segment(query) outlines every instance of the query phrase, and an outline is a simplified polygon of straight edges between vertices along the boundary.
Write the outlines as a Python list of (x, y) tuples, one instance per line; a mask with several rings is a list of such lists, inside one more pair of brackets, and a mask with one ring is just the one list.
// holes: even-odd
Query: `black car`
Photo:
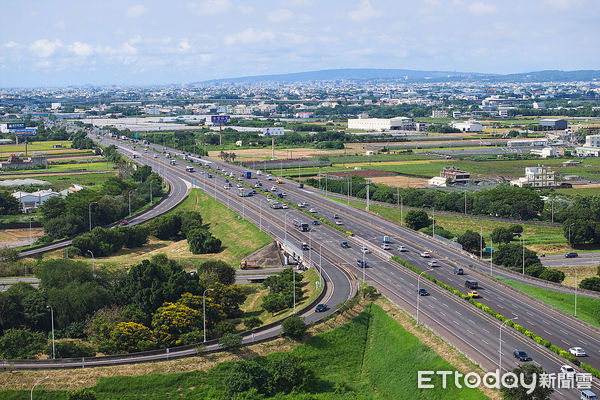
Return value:
[(525, 351), (521, 350), (515, 350), (512, 355), (520, 361), (532, 361), (532, 359)]
[(565, 258), (574, 258), (578, 257), (578, 253), (574, 252), (569, 252), (565, 254)]
[(327, 305), (325, 304), (318, 304), (315, 309), (315, 312), (323, 312), (327, 310)]
[(350, 247), (347, 241), (342, 241), (341, 243), (341, 247), (344, 248), (348, 248)]
[(313, 220), (313, 225), (319, 225), (319, 221), (317, 220)]
[(426, 289), (422, 288), (421, 287), (418, 291), (419, 296), (428, 296), (429, 294)]
[(357, 260), (357, 265), (362, 268), (366, 268), (368, 265), (367, 266), (367, 261), (365, 260), (359, 260), (361, 259)]
[(463, 268), (457, 267), (454, 270), (454, 274), (459, 275), (463, 275), (464, 273), (464, 272)]

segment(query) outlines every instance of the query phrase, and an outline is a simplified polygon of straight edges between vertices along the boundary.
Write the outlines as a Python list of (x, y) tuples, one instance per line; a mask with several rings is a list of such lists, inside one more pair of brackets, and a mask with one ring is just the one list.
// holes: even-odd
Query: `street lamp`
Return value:
[(424, 270), (418, 275), (417, 286), (417, 309), (416, 318), (416, 326), (419, 326), (419, 305), (420, 297), (421, 297), (419, 292), (420, 288), (420, 278), (423, 273), (433, 270), (433, 268), (429, 268), (431, 269)]
[(287, 241), (287, 217), (289, 213), (290, 212), (286, 212), (284, 215), (284, 243), (288, 242)]
[(129, 217), (130, 217), (132, 213), (131, 210), (131, 197), (130, 199), (131, 192), (134, 190), (128, 192), (129, 211)]
[(322, 286), (323, 281), (322, 274), (322, 248), (324, 244), (329, 243), (335, 241), (333, 240), (327, 240), (329, 241), (325, 241), (319, 244), (319, 271), (320, 285)]
[(577, 267), (575, 266), (572, 267), (575, 269), (575, 304), (574, 313), (574, 317), (577, 317), (577, 288), (578, 284), (577, 271)]
[[(510, 319), (506, 319), (500, 326), (499, 335), (499, 372), (501, 372), (502, 368), (502, 341), (501, 337), (502, 327), (509, 321), (511, 321)], [(512, 320), (513, 321), (515, 321), (519, 318), (517, 317), (513, 317)]]
[(205, 289), (203, 293), (203, 326), (204, 344), (206, 341), (206, 323), (205, 300), (205, 296), (207, 291), (212, 291), (215, 289)]
[(54, 330), (54, 323), (53, 312), (53, 308), (51, 305), (47, 305), (46, 309), (47, 308), (50, 308), (51, 312), (51, 320), (52, 338), (52, 343), (53, 359), (55, 359), (55, 349)]
[(34, 384), (31, 390), (31, 394), (30, 399), (33, 400), (33, 392), (36, 386), (39, 384), (43, 381), (50, 378), (48, 377), (50, 376), (46, 376), (38, 381)]
[(98, 202), (94, 202), (96, 201), (89, 203), (89, 208), (88, 206), (89, 215), (88, 213), (89, 219), (89, 230), (91, 233), (92, 227), (91, 210), (91, 205), (95, 203), (96, 204), (98, 204)]
[(570, 250), (572, 250), (571, 239), (571, 228), (574, 224), (575, 223), (571, 223), (568, 228), (568, 238)]
[(266, 199), (265, 198), (261, 198), (259, 201), (259, 229), (261, 233), (262, 231), (262, 201)]
[[(525, 266), (525, 255), (524, 251), (525, 251), (524, 243), (524, 239), (521, 233), (521, 236), (519, 236), (520, 241), (521, 239), (522, 245), (522, 273), (524, 276)], [(519, 234), (517, 233), (512, 233), (515, 234)]]
[(95, 259), (93, 254), (91, 250), (88, 249), (87, 252), (91, 254), (93, 263), (93, 275), (95, 275)]

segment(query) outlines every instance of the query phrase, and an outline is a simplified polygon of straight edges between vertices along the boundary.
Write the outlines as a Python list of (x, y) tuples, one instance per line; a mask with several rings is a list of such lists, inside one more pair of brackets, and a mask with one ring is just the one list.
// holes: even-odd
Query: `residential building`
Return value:
[(21, 204), (23, 212), (27, 213), (31, 209), (38, 207), (50, 198), (60, 196), (60, 194), (50, 189), (45, 190), (40, 190), (32, 193), (24, 192), (20, 191), (12, 193), (12, 196), (16, 198)]
[(586, 142), (584, 146), (576, 147), (575, 149), (578, 157), (600, 157), (600, 135), (588, 135), (586, 138)]
[(314, 113), (312, 112), (299, 112), (295, 113), (295, 118), (304, 119), (312, 118), (314, 117)]
[(589, 135), (586, 137), (586, 141), (585, 146), (596, 147), (600, 147), (600, 135)]
[(549, 147), (544, 147), (540, 149), (536, 148), (531, 150), (530, 151), (531, 154), (536, 155), (542, 158), (554, 157), (558, 157), (558, 153), (554, 147), (547, 146)]
[(445, 110), (432, 110), (432, 114), (431, 117), (434, 118), (447, 118), (448, 116), (448, 112)]
[(456, 129), (459, 129), (464, 132), (482, 132), (483, 129), (481, 123), (471, 120), (470, 121), (462, 122), (452, 122), (451, 126)]
[(511, 184), (521, 187), (525, 186), (529, 186), (537, 188), (548, 187), (553, 187), (557, 186), (556, 172), (552, 171), (547, 167), (543, 166), (538, 166), (536, 167), (526, 167), (525, 172), (525, 177), (517, 178), (519, 179), (510, 181)]
[(458, 169), (453, 166), (445, 166), (440, 172), (440, 177), (445, 179), (450, 178), (452, 183), (467, 183), (470, 178), (470, 173), (463, 171)]
[(428, 180), (428, 185), (430, 186), (445, 187), (447, 186), (446, 181), (446, 179), (442, 177), (434, 177)]

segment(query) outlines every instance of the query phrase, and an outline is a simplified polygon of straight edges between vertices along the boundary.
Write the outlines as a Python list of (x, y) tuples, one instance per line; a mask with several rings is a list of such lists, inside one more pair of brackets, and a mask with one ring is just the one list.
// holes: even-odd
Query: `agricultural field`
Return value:
[(47, 169), (35, 169), (13, 170), (6, 174), (6, 176), (25, 175), (31, 175), (42, 176), (47, 173), (47, 174), (67, 172), (83, 171), (92, 172), (113, 170), (117, 167), (113, 162), (83, 162), (81, 163), (49, 164)]
[[(40, 141), (28, 143), (27, 148), (28, 152), (34, 151), (38, 151), (49, 152), (47, 151), (59, 152), (67, 150), (71, 151), (71, 141), (66, 140), (64, 141)], [(17, 145), (15, 144), (0, 145), (0, 157), (3, 157), (12, 153), (25, 153), (25, 143)], [(53, 148), (57, 145), (62, 146), (59, 148)]]
[(488, 390), (484, 393), (476, 389), (458, 389), (452, 385), (442, 388), (440, 375), (433, 377), (434, 389), (416, 390), (416, 377), (419, 370), (481, 371), (456, 351), (423, 328), (415, 329), (413, 321), (380, 299), (377, 304), (369, 305), (360, 313), (351, 309), (351, 319), (340, 325), (341, 316), (322, 325), (336, 327), (317, 334), (318, 326), (312, 330), (312, 336), (300, 345), (288, 339), (279, 339), (274, 342), (255, 345), (236, 352), (228, 352), (157, 363), (117, 367), (63, 371), (21, 371), (17, 374), (6, 372), (0, 373), (0, 379), (3, 389), (0, 394), (3, 399), (13, 400), (29, 398), (29, 381), (35, 381), (46, 374), (51, 377), (36, 389), (37, 395), (50, 400), (66, 398), (66, 389), (89, 387), (100, 398), (126, 400), (146, 397), (159, 400), (176, 398), (187, 399), (211, 398), (216, 400), (231, 398), (225, 383), (236, 363), (256, 357), (264, 357), (264, 361), (283, 356), (282, 351), (302, 359), (307, 370), (311, 372), (307, 388), (289, 394), (279, 393), (274, 397), (266, 396), (260, 398), (329, 400), (343, 398), (371, 400), (451, 398), (470, 399), (500, 398), (497, 392)]

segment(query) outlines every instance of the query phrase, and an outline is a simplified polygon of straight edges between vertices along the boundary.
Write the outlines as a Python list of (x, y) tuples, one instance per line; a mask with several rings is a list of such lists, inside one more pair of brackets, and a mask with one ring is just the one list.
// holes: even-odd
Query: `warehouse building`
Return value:
[(397, 117), (389, 119), (375, 118), (366, 118), (360, 117), (356, 119), (348, 119), (348, 129), (352, 129), (370, 131), (404, 130), (416, 130), (416, 124), (409, 118), (401, 117)]
[(541, 119), (539, 122), (540, 127), (545, 130), (562, 130), (567, 129), (567, 120), (565, 119)]
[(480, 122), (474, 121), (470, 120), (472, 121), (460, 122), (452, 122), (451, 126), (456, 129), (458, 129), (464, 132), (482, 132), (483, 128)]

